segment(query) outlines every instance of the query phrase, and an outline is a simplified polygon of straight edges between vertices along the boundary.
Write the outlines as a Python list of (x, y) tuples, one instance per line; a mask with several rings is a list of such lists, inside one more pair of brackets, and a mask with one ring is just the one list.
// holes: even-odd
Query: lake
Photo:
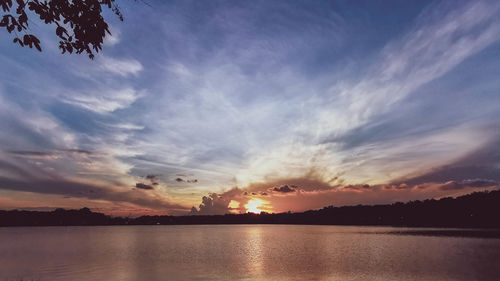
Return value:
[(110, 226), (88, 227), (24, 227), (0, 228), (0, 280), (80, 281), (103, 280), (139, 280), (143, 281), (154, 280), (500, 280), (500, 239), (492, 238), (464, 237), (469, 236), (483, 236), (481, 230), (470, 232), (450, 229), (446, 230), (378, 227), (287, 225), (192, 225), (188, 226)]

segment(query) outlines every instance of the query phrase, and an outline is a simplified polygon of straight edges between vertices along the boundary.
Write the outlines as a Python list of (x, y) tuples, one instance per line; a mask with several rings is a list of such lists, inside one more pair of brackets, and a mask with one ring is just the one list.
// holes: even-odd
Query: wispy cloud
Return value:
[[(497, 140), (499, 83), (490, 77), (500, 69), (496, 56), (500, 34), (500, 5), (494, 1), (414, 3), (415, 11), (396, 10), (402, 23), (395, 25), (374, 9), (349, 3), (346, 8), (334, 7), (325, 2), (311, 2), (306, 5), (284, 1), (263, 1), (251, 5), (244, 2), (222, 3), (205, 2), (195, 9), (192, 2), (160, 3), (150, 18), (142, 18), (134, 11), (106, 43), (107, 48), (93, 61), (75, 56), (62, 56), (49, 45), (43, 54), (29, 53), (6, 44), (0, 67), (6, 74), (0, 86), (0, 139), (2, 188), (11, 192), (39, 192), (51, 200), (57, 195), (74, 196), (97, 203), (101, 200), (136, 208), (143, 206), (177, 211), (198, 202), (201, 195), (209, 194), (199, 213), (227, 209), (232, 199), (244, 204), (250, 196), (267, 196), (279, 208), (316, 208), (333, 200), (338, 203), (379, 202), (412, 197), (439, 196), (472, 189), (470, 182), (465, 189), (437, 187), (450, 181), (449, 186), (462, 187), (465, 180), (480, 179), (496, 181), (497, 161), (483, 155)], [(73, 185), (76, 191), (93, 187), (103, 191), (91, 195), (65, 194), (60, 188), (64, 182)], [(433, 184), (432, 194), (413, 187), (425, 183)], [(384, 192), (382, 185), (403, 187), (403, 183), (410, 187)], [(467, 166), (463, 177), (454, 177), (461, 168)], [(479, 168), (474, 156), (487, 160)], [(145, 178), (146, 175), (162, 175), (154, 179)], [(285, 205), (286, 198), (296, 203)]]
[[(302, 111), (306, 114), (293, 119), (294, 134), (286, 134), (286, 139), (277, 142), (264, 153), (260, 151), (250, 160), (251, 164), (245, 172), (254, 175), (241, 177), (264, 180), (267, 172), (274, 174), (286, 171), (294, 176), (307, 173), (312, 166), (331, 167), (326, 169), (329, 177), (337, 170), (344, 171), (343, 162), (358, 159), (364, 163), (372, 162), (373, 157), (387, 159), (384, 164), (392, 169), (400, 170), (396, 165), (402, 164), (389, 161), (391, 154), (398, 153), (393, 147), (401, 145), (394, 140), (391, 147), (382, 151), (373, 150), (378, 156), (361, 155), (368, 146), (379, 146), (385, 144), (370, 144), (366, 147), (356, 147), (348, 151), (343, 150), (342, 143), (338, 140), (344, 135), (368, 123), (379, 115), (390, 110), (398, 110), (397, 104), (424, 85), (440, 77), (468, 58), (485, 48), (500, 38), (500, 22), (498, 18), (499, 5), (489, 2), (473, 2), (455, 9), (443, 4), (430, 7), (421, 14), (412, 28), (399, 38), (387, 44), (369, 68), (368, 73), (353, 84), (339, 83), (332, 84), (330, 90), (323, 93), (311, 92), (310, 97), (302, 102)], [(408, 142), (406, 146), (416, 146), (420, 154), (443, 153), (448, 155), (433, 163), (426, 162), (427, 165), (442, 165), (444, 161), (454, 161), (452, 156), (457, 150), (466, 153), (478, 148), (482, 144), (473, 138), (474, 134), (486, 135), (485, 143), (487, 139), (487, 132), (470, 132), (458, 129), (448, 129), (457, 132), (455, 136), (438, 137), (444, 132), (436, 131), (433, 135), (421, 136)], [(419, 145), (428, 138), (440, 138), (440, 147)], [(381, 178), (376, 175), (379, 165), (364, 165), (367, 170), (372, 170), (372, 181)], [(454, 150), (446, 144), (461, 142)], [(352, 174), (353, 180), (359, 180), (360, 175)], [(412, 148), (406, 147), (404, 151), (409, 153)], [(411, 157), (406, 157), (406, 161), (411, 161)], [(414, 167), (415, 172), (422, 167)], [(359, 166), (359, 161), (353, 168)]]
[(136, 75), (143, 70), (142, 64), (138, 61), (134, 59), (118, 59), (110, 57), (104, 56), (100, 56), (97, 60), (101, 69), (120, 76), (126, 77), (132, 75)]
[(90, 92), (76, 93), (63, 96), (63, 102), (77, 106), (98, 113), (109, 113), (119, 109), (123, 109), (128, 107), (141, 97), (141, 94), (131, 88), (126, 88), (118, 90), (111, 90)]

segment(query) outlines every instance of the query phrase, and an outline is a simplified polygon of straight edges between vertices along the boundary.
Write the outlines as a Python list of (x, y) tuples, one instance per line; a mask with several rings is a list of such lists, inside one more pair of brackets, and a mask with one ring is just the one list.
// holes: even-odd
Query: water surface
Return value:
[(103, 280), (197, 280), (500, 280), (500, 239), (480, 237), (491, 237), (488, 231), (477, 230), (471, 231), (421, 229), (378, 227), (271, 225), (195, 225), (191, 226), (121, 226), (87, 227), (28, 227), (0, 228), (0, 280), (59, 280), (80, 281)]

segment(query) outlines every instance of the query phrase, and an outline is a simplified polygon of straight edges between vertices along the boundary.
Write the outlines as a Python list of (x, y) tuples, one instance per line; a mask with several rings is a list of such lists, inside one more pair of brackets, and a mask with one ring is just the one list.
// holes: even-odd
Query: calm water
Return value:
[[(319, 280), (500, 280), (500, 239), (415, 235), (422, 230), (380, 227), (308, 226), (274, 225), (199, 225), (195, 226), (144, 226), (0, 228), (0, 280), (68, 280), (72, 281), (111, 280)], [(400, 234), (390, 233), (397, 230)]]

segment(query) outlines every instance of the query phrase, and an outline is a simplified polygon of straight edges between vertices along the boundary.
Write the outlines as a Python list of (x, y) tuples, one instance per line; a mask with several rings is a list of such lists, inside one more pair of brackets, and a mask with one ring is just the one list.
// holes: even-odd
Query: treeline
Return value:
[(69, 226), (102, 225), (121, 225), (126, 224), (129, 219), (118, 217), (113, 217), (100, 213), (93, 212), (87, 208), (83, 208), (79, 210), (73, 210), (57, 209), (53, 211), (26, 211), (22, 210), (0, 211), (0, 226)]
[(71, 210), (57, 209), (50, 212), (28, 211), (0, 211), (0, 226), (59, 226), (82, 225), (153, 225), (218, 224), (311, 224), (334, 225), (377, 225), (400, 226), (431, 227), (498, 228), (500, 228), (500, 190), (493, 191), (477, 192), (455, 198), (443, 198), (439, 200), (412, 201), (405, 203), (400, 202), (392, 204), (368, 206), (364, 205), (337, 207), (330, 206), (319, 210), (313, 210), (300, 213), (256, 214), (233, 214), (208, 216), (204, 215), (186, 216), (143, 216), (135, 218), (113, 217), (104, 214), (91, 212), (88, 208), (77, 210)]

